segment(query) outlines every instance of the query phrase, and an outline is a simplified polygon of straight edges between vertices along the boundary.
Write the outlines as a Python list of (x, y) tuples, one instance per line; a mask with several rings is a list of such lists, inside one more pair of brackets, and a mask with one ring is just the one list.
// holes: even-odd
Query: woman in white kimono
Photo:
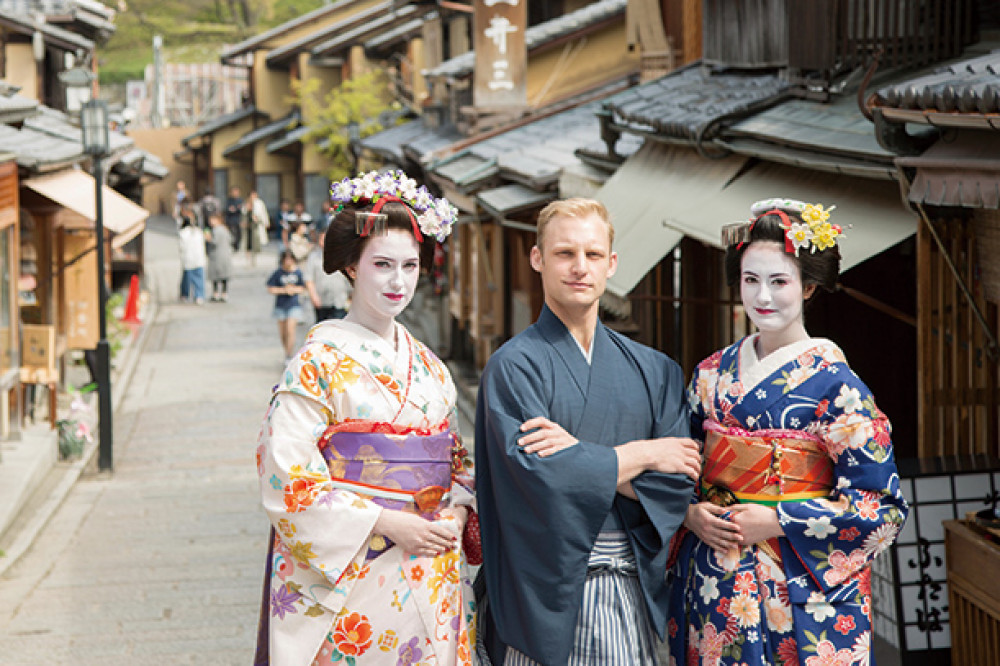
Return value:
[(689, 391), (693, 437), (705, 441), (699, 503), (691, 504), (684, 524), (690, 531), (679, 543), (668, 628), (672, 664), (766, 664), (770, 666), (866, 666), (872, 662), (870, 562), (890, 546), (905, 520), (907, 509), (894, 460), (888, 418), (877, 408), (870, 390), (849, 367), (841, 349), (829, 340), (809, 337), (803, 322), (803, 304), (819, 287), (834, 289), (839, 272), (839, 230), (822, 206), (788, 200), (767, 200), (754, 205), (752, 221), (729, 227), (725, 235), (727, 281), (739, 286), (743, 305), (758, 331), (710, 357), (697, 366)]
[(470, 469), (455, 427), (456, 390), (445, 365), (394, 319), (413, 298), (421, 261), (450, 230), (458, 212), (445, 200), (436, 200), (401, 172), (371, 173), (333, 185), (333, 200), (341, 205), (324, 242), (324, 270), (342, 270), (354, 283), (354, 303), (346, 319), (323, 321), (312, 329), (275, 389), (260, 435), (257, 457), (262, 501), (273, 527), (256, 661), (293, 666), (312, 664), (433, 664), (443, 666), (471, 663), (473, 602), (461, 539), (473, 504)]

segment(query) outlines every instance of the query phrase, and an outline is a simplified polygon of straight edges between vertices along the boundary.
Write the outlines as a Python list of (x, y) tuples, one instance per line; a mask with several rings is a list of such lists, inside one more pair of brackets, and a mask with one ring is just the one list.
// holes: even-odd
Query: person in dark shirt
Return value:
[(229, 228), (233, 241), (233, 250), (239, 249), (241, 238), (241, 234), (242, 220), (244, 212), (244, 202), (239, 188), (234, 186), (230, 190), (226, 203), (224, 214), (225, 224)]
[(306, 289), (304, 276), (298, 268), (297, 262), (290, 251), (283, 251), (280, 257), (280, 268), (273, 272), (266, 282), (269, 292), (275, 295), (275, 301), (272, 316), (277, 320), (280, 338), (284, 350), (286, 363), (293, 356), (297, 323), (303, 320), (303, 311), (298, 294), (304, 293)]

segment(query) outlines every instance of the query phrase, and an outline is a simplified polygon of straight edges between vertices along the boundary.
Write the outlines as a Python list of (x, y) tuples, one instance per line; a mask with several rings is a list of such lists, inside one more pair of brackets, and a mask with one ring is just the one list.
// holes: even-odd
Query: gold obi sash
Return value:
[(797, 431), (774, 431), (750, 432), (706, 423), (705, 459), (702, 478), (702, 488), (705, 499), (724, 506), (743, 501), (775, 506), (778, 502), (801, 501), (828, 496), (833, 485), (833, 464), (817, 440)]

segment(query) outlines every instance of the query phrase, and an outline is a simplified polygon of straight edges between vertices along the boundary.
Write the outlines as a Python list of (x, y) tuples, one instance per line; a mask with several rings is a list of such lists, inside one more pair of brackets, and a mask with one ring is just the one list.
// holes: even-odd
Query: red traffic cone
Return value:
[(124, 314), (121, 320), (123, 323), (138, 325), (142, 323), (138, 315), (139, 281), (138, 275), (133, 274), (131, 278), (129, 291), (125, 306)]

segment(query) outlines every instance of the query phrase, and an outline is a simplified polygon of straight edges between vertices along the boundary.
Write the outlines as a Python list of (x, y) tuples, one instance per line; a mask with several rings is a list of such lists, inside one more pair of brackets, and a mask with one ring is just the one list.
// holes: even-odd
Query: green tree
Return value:
[(314, 77), (292, 85), (296, 99), (310, 128), (303, 140), (315, 144), (321, 153), (330, 158), (332, 165), (328, 175), (333, 181), (352, 176), (356, 168), (355, 159), (350, 150), (351, 126), (355, 125), (361, 138), (367, 137), (384, 129), (379, 119), (384, 117), (385, 112), (397, 110), (398, 104), (393, 101), (388, 77), (384, 71), (372, 70), (349, 79), (319, 98), (320, 81)]

